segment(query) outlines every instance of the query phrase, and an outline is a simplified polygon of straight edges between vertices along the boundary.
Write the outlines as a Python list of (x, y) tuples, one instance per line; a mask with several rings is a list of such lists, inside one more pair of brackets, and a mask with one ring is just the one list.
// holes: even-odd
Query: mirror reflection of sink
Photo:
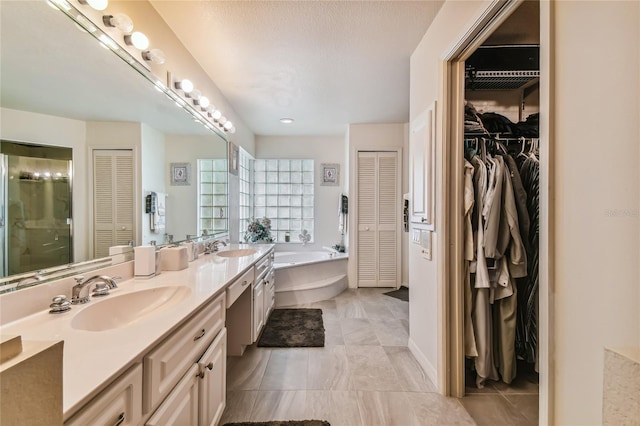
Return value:
[(238, 249), (234, 250), (227, 250), (214, 253), (218, 256), (223, 257), (239, 257), (250, 256), (256, 253), (256, 249)]
[(93, 298), (90, 305), (76, 315), (71, 321), (71, 325), (74, 329), (90, 331), (103, 331), (128, 326), (147, 318), (181, 302), (191, 293), (191, 288), (183, 286), (166, 286), (146, 289), (118, 295), (108, 296), (100, 300)]

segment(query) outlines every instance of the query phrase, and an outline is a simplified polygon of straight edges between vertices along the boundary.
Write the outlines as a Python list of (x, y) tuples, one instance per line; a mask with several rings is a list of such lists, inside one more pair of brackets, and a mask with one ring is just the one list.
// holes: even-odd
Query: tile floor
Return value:
[(524, 382), (520, 393), (500, 389), (499, 385), (490, 386), (464, 399), (447, 398), (438, 394), (407, 347), (409, 323), (409, 303), (381, 294), (389, 289), (351, 289), (330, 300), (298, 307), (322, 308), (325, 331), (325, 348), (306, 348), (282, 349), (249, 347), (242, 357), (228, 357), (227, 406), (220, 424), (231, 422), (304, 419), (317, 419), (328, 420), (332, 426), (417, 425), (464, 425), (483, 424), (535, 424), (534, 419), (538, 415), (531, 410), (531, 389)]

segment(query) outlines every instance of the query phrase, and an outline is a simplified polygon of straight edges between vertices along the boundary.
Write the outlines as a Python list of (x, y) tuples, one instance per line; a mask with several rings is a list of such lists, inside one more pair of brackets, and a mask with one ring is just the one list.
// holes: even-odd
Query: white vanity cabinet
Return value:
[(146, 423), (147, 426), (166, 426), (170, 425), (183, 426), (215, 426), (219, 421), (225, 408), (226, 394), (226, 327), (217, 336), (200, 359), (190, 367), (179, 382)]
[(144, 367), (144, 392), (143, 409), (144, 413), (149, 413), (166, 397), (188, 368), (200, 358), (208, 346), (224, 327), (225, 321), (225, 295), (221, 294), (213, 301), (209, 303), (164, 341), (144, 357), (143, 363)]
[(142, 366), (139, 362), (118, 378), (105, 390), (96, 396), (77, 413), (65, 422), (65, 426), (108, 425), (121, 426), (138, 425), (142, 418), (142, 381), (143, 371)]
[(272, 267), (267, 274), (264, 292), (264, 320), (265, 324), (268, 319), (270, 314), (275, 306), (275, 272)]
[(263, 276), (262, 278), (258, 280), (257, 279), (253, 289), (253, 301), (252, 324), (252, 340), (253, 342), (257, 341), (264, 325), (264, 295), (265, 281)]

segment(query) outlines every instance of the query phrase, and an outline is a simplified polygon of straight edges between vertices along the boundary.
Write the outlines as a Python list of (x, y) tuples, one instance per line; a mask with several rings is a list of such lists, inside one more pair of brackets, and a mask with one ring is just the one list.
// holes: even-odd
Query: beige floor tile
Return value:
[(474, 421), (460, 403), (458, 399), (445, 397), (436, 393), (426, 393), (408, 392), (405, 395), (417, 418), (420, 425), (426, 426), (431, 425), (475, 425)]
[(271, 353), (271, 349), (258, 348), (254, 346), (249, 346), (242, 357), (228, 357), (233, 360), (227, 370), (227, 390), (258, 390), (260, 386)]
[(517, 377), (513, 380), (511, 384), (506, 384), (502, 382), (495, 382), (491, 384), (495, 387), (499, 392), (506, 394), (539, 394), (539, 386), (537, 378), (531, 377), (527, 375), (519, 373)]
[(379, 341), (382, 346), (407, 346), (408, 342), (409, 336), (400, 320), (394, 318), (381, 320), (377, 319), (370, 319), (371, 325)]
[(336, 299), (336, 309), (339, 317), (344, 318), (366, 318), (367, 316), (365, 311), (362, 305), (358, 299), (354, 298), (345, 298), (343, 299)]
[(251, 421), (258, 422), (277, 420), (283, 421), (290, 420), (303, 420), (305, 417), (306, 391), (299, 390), (299, 391), (258, 391), (251, 416)]
[(410, 335), (410, 324), (409, 319), (400, 319), (401, 323), (405, 329), (408, 335), (409, 333)]
[(323, 315), (323, 319), (325, 330), (325, 346), (344, 345), (344, 339), (342, 331), (341, 323), (341, 319), (339, 317), (332, 315)]
[(460, 399), (460, 401), (463, 406), (479, 426), (518, 425), (528, 426), (534, 424), (528, 420), (510, 403), (500, 394), (476, 394)]
[(402, 391), (402, 386), (384, 350), (381, 346), (351, 346), (347, 345), (345, 348), (347, 353), (349, 377), (349, 390), (382, 391)]
[(396, 319), (402, 319), (409, 320), (409, 303), (389, 296), (386, 296), (385, 302), (386, 306), (393, 314)]
[(334, 391), (310, 390), (306, 392), (305, 419), (326, 420), (333, 426), (360, 426), (362, 424), (358, 407), (357, 393), (348, 391)]
[(395, 371), (404, 390), (414, 392), (437, 392), (437, 388), (427, 376), (409, 350), (406, 346), (389, 346), (383, 347)]
[(343, 318), (341, 321), (342, 332), (345, 344), (346, 345), (381, 345), (372, 326), (368, 319), (360, 318)]
[(537, 425), (539, 418), (539, 395), (511, 394), (502, 394), (516, 409), (522, 415), (529, 421)]
[(373, 392), (357, 391), (359, 409), (363, 424), (369, 426), (391, 426), (395, 425), (404, 426), (421, 425), (410, 407), (404, 392)]
[(272, 349), (270, 357), (260, 386), (260, 390), (301, 390), (306, 389), (307, 383), (307, 374), (310, 348), (283, 348), (281, 349)]
[(228, 391), (226, 398), (226, 407), (220, 422), (221, 426), (226, 423), (250, 421), (253, 407), (255, 403), (258, 391)]
[[(373, 299), (371, 300), (364, 300), (360, 302), (366, 314), (369, 319), (395, 320), (396, 318), (390, 309), (389, 309), (384, 301), (379, 299)], [(382, 297), (388, 297), (387, 295)]]
[(349, 388), (348, 361), (345, 348), (342, 344), (341, 346), (329, 346), (322, 349), (309, 351), (309, 361), (307, 381), (307, 389), (332, 390), (346, 390)]

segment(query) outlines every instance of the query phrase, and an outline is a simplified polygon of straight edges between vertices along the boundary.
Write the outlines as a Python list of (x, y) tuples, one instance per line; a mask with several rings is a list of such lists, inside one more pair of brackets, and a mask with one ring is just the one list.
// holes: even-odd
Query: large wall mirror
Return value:
[[(227, 141), (198, 122), (139, 73), (58, 10), (41, 1), (1, 1), (0, 6), (1, 74), (0, 99), (0, 291), (19, 274), (60, 265), (91, 262), (108, 254), (108, 246), (132, 242), (136, 244), (163, 243), (170, 234), (176, 241), (206, 231), (223, 232), (227, 230), (228, 200), (226, 179), (214, 178), (225, 174), (200, 169), (201, 160), (209, 160), (208, 166), (227, 163)], [(177, 165), (188, 165), (189, 179), (176, 182), (171, 173)], [(154, 214), (145, 212), (145, 197), (153, 192), (159, 207)], [(63, 159), (60, 164), (39, 155), (46, 151)], [(51, 251), (53, 256), (40, 265), (34, 255), (45, 256)], [(36, 152), (27, 154), (17, 163), (16, 152)], [(68, 198), (63, 197), (65, 184), (71, 189)], [(8, 237), (21, 238), (21, 245), (17, 246)], [(22, 226), (22, 231), (16, 234), (11, 226)], [(56, 229), (64, 225), (69, 231), (64, 234)], [(25, 209), (34, 214), (32, 219), (25, 217)], [(201, 186), (214, 193), (201, 194)], [(23, 224), (16, 225), (16, 211)], [(22, 266), (13, 265), (17, 256)], [(101, 240), (111, 232), (112, 239)]]

